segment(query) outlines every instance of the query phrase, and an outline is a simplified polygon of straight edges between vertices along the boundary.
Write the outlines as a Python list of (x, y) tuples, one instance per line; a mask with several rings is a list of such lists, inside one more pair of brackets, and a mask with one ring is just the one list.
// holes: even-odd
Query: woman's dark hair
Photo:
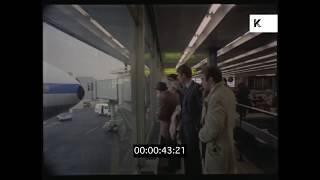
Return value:
[(191, 78), (192, 77), (192, 73), (191, 69), (188, 65), (184, 64), (180, 66), (179, 66), (177, 70), (178, 73), (182, 75), (183, 74), (185, 74), (187, 78)]
[(170, 76), (169, 74), (167, 78), (169, 81), (173, 81), (178, 80), (177, 77), (177, 75), (175, 74), (170, 74)]
[(162, 82), (158, 82), (156, 88), (156, 90), (162, 91), (166, 91), (168, 89), (166, 83)]
[(203, 69), (205, 79), (207, 82), (209, 78), (212, 77), (214, 82), (216, 83), (220, 83), (218, 82), (222, 81), (222, 74), (219, 68), (215, 66), (211, 65), (209, 66), (205, 66)]

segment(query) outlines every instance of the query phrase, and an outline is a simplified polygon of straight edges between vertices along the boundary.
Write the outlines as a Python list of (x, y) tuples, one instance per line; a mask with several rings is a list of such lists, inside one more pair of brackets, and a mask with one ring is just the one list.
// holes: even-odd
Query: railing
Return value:
[[(243, 122), (243, 113), (239, 113), (240, 115), (240, 125), (239, 123), (240, 128), (253, 135), (257, 138), (261, 139), (262, 140), (273, 147), (276, 148), (278, 147), (278, 137), (274, 136), (274, 135), (269, 133), (269, 132), (264, 131), (261, 129), (249, 123), (245, 122)], [(277, 113), (269, 112), (264, 110), (249, 106), (237, 103), (237, 106), (240, 107), (244, 108), (245, 110), (249, 110), (261, 113), (277, 118), (278, 116), (278, 114)], [(239, 150), (240, 155), (239, 160), (240, 161), (242, 161), (243, 160), (241, 151)]]
[(277, 113), (275, 113), (267, 111), (253, 107), (237, 103), (237, 106), (243, 107), (247, 109), (255, 111), (269, 115), (274, 117), (278, 117)]

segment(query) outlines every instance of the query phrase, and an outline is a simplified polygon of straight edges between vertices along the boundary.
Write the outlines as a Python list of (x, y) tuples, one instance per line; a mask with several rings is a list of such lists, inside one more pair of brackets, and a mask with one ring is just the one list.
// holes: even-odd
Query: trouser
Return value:
[(201, 147), (202, 150), (201, 155), (202, 160), (203, 159), (205, 159), (206, 145), (206, 143), (201, 142), (202, 149)]
[[(173, 172), (181, 168), (181, 158), (171, 157), (173, 158), (167, 158), (168, 162), (168, 171)], [(160, 144), (168, 144), (172, 145), (177, 144), (177, 142), (173, 140), (172, 140), (169, 138), (165, 138), (161, 136), (160, 140)]]
[(202, 170), (201, 164), (200, 151), (199, 144), (198, 131), (197, 131), (195, 126), (194, 126), (190, 123), (184, 123), (182, 126), (183, 136), (182, 141), (183, 139), (183, 144), (186, 144), (186, 156), (184, 160), (185, 170), (185, 174), (201, 174)]

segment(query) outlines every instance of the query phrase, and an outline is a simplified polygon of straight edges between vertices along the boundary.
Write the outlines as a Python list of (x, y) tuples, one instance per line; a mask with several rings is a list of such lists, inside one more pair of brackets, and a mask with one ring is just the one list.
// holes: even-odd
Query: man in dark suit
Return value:
[(202, 170), (201, 165), (198, 134), (200, 126), (201, 113), (202, 109), (202, 101), (201, 94), (200, 85), (196, 83), (191, 79), (192, 75), (191, 68), (186, 65), (181, 65), (177, 70), (179, 80), (184, 87), (182, 91), (183, 95), (182, 106), (181, 118), (182, 128), (182, 138), (183, 144), (186, 144), (187, 151), (187, 156), (184, 160), (185, 166), (185, 174), (201, 174)]

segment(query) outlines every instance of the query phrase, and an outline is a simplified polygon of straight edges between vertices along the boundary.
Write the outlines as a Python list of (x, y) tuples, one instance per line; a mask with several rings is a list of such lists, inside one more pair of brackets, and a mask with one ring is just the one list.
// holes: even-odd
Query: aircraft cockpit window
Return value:
[(50, 90), (49, 89), (48, 85), (43, 85), (43, 92), (46, 93)]

